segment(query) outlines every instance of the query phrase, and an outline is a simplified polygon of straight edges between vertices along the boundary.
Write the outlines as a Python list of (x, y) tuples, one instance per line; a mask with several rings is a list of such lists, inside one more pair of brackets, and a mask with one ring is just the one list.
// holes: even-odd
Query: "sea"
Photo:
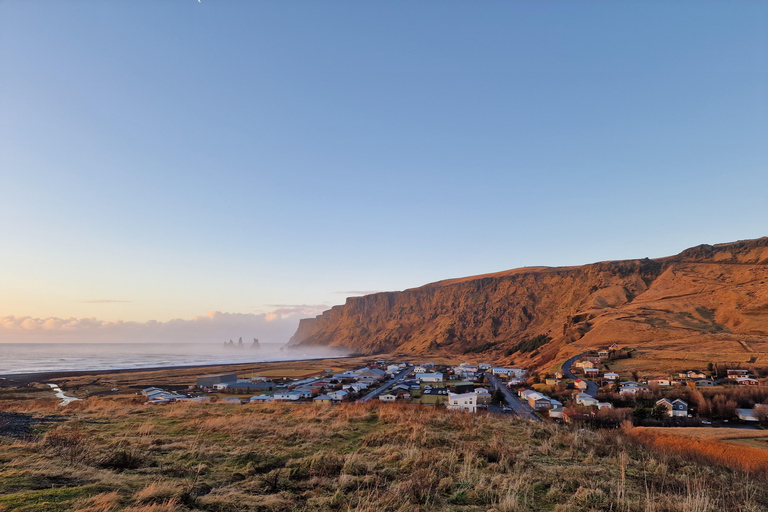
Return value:
[(181, 343), (1, 343), (0, 348), (0, 375), (55, 372), (152, 368), (157, 367), (177, 367), (242, 363), (250, 363), (343, 357), (343, 354), (327, 351), (310, 352), (293, 349), (289, 350), (280, 344), (262, 344), (259, 349), (242, 348), (226, 348), (223, 344)]

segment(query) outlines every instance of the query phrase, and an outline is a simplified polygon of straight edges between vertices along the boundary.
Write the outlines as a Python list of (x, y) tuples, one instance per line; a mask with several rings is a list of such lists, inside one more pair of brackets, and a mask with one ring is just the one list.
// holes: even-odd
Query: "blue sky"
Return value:
[(689, 246), (768, 236), (768, 4), (754, 2), (471, 2), (23, 1), (0, 1), (0, 251), (0, 315), (137, 321), (191, 318), (212, 311), (264, 315), (279, 309), (300, 316), (343, 301), (352, 292), (404, 289), (437, 280), (525, 266), (581, 264), (599, 260), (672, 255)]

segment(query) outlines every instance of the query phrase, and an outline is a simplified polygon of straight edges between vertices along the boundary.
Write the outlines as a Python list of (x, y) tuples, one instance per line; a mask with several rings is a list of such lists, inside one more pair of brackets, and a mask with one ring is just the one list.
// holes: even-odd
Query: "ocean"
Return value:
[(337, 353), (306, 352), (298, 350), (283, 350), (284, 345), (276, 344), (262, 344), (261, 349), (238, 348), (226, 348), (221, 344), (143, 343), (123, 343), (117, 344), (91, 343), (4, 343), (0, 345), (0, 375), (70, 371), (131, 369), (158, 367), (182, 367), (186, 366), (285, 361), (304, 359), (316, 359), (328, 357), (342, 357)]

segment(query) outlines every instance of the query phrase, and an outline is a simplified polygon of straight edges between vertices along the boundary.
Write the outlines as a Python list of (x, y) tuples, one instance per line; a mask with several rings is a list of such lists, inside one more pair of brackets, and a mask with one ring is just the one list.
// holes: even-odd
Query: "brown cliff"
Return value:
[[(315, 318), (302, 320), (289, 345), (342, 347), (363, 354), (394, 353), (405, 355), (459, 355), (475, 347), (484, 347), (484, 357), (498, 361), (516, 360), (541, 368), (570, 354), (616, 342), (624, 346), (664, 348), (691, 353), (691, 345), (705, 351), (701, 360), (716, 360), (719, 353), (727, 353), (732, 349), (758, 355), (768, 351), (768, 302), (768, 238), (716, 245), (700, 245), (668, 258), (603, 262), (576, 267), (550, 268), (524, 268), (492, 274), (442, 281), (399, 292), (388, 292), (347, 299), (345, 306), (336, 306)], [(544, 333), (553, 340), (534, 352), (508, 354), (519, 341)]]

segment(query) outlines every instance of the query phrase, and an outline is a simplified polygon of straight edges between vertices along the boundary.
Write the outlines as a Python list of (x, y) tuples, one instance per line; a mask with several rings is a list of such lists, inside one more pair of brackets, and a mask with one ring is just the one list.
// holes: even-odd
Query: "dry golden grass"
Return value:
[(645, 449), (620, 432), (594, 432), (518, 421), (508, 417), (456, 414), (428, 407), (372, 404), (317, 408), (310, 405), (270, 404), (242, 407), (213, 404), (182, 404), (163, 407), (141, 406), (125, 400), (123, 415), (109, 416), (115, 405), (111, 400), (89, 399), (87, 405), (56, 411), (64, 423), (44, 426), (48, 433), (31, 441), (0, 441), (0, 508), (21, 512), (107, 512), (127, 510), (133, 512), (324, 511), (512, 511), (601, 510), (679, 512), (695, 510), (758, 511), (743, 504), (768, 501), (768, 487), (760, 475), (746, 476), (735, 481), (725, 468)]
[[(683, 456), (701, 457), (737, 470), (759, 473), (768, 474), (768, 449), (741, 444), (723, 442), (728, 439), (743, 439), (766, 437), (764, 434), (759, 436), (733, 432), (729, 434), (715, 435), (695, 435), (689, 429), (635, 428), (630, 430), (631, 435), (643, 443), (653, 447), (658, 450), (668, 451)], [(687, 434), (677, 435), (676, 430), (689, 430)], [(720, 430), (718, 429), (698, 429), (702, 430)], [(751, 433), (756, 431), (747, 431)]]

